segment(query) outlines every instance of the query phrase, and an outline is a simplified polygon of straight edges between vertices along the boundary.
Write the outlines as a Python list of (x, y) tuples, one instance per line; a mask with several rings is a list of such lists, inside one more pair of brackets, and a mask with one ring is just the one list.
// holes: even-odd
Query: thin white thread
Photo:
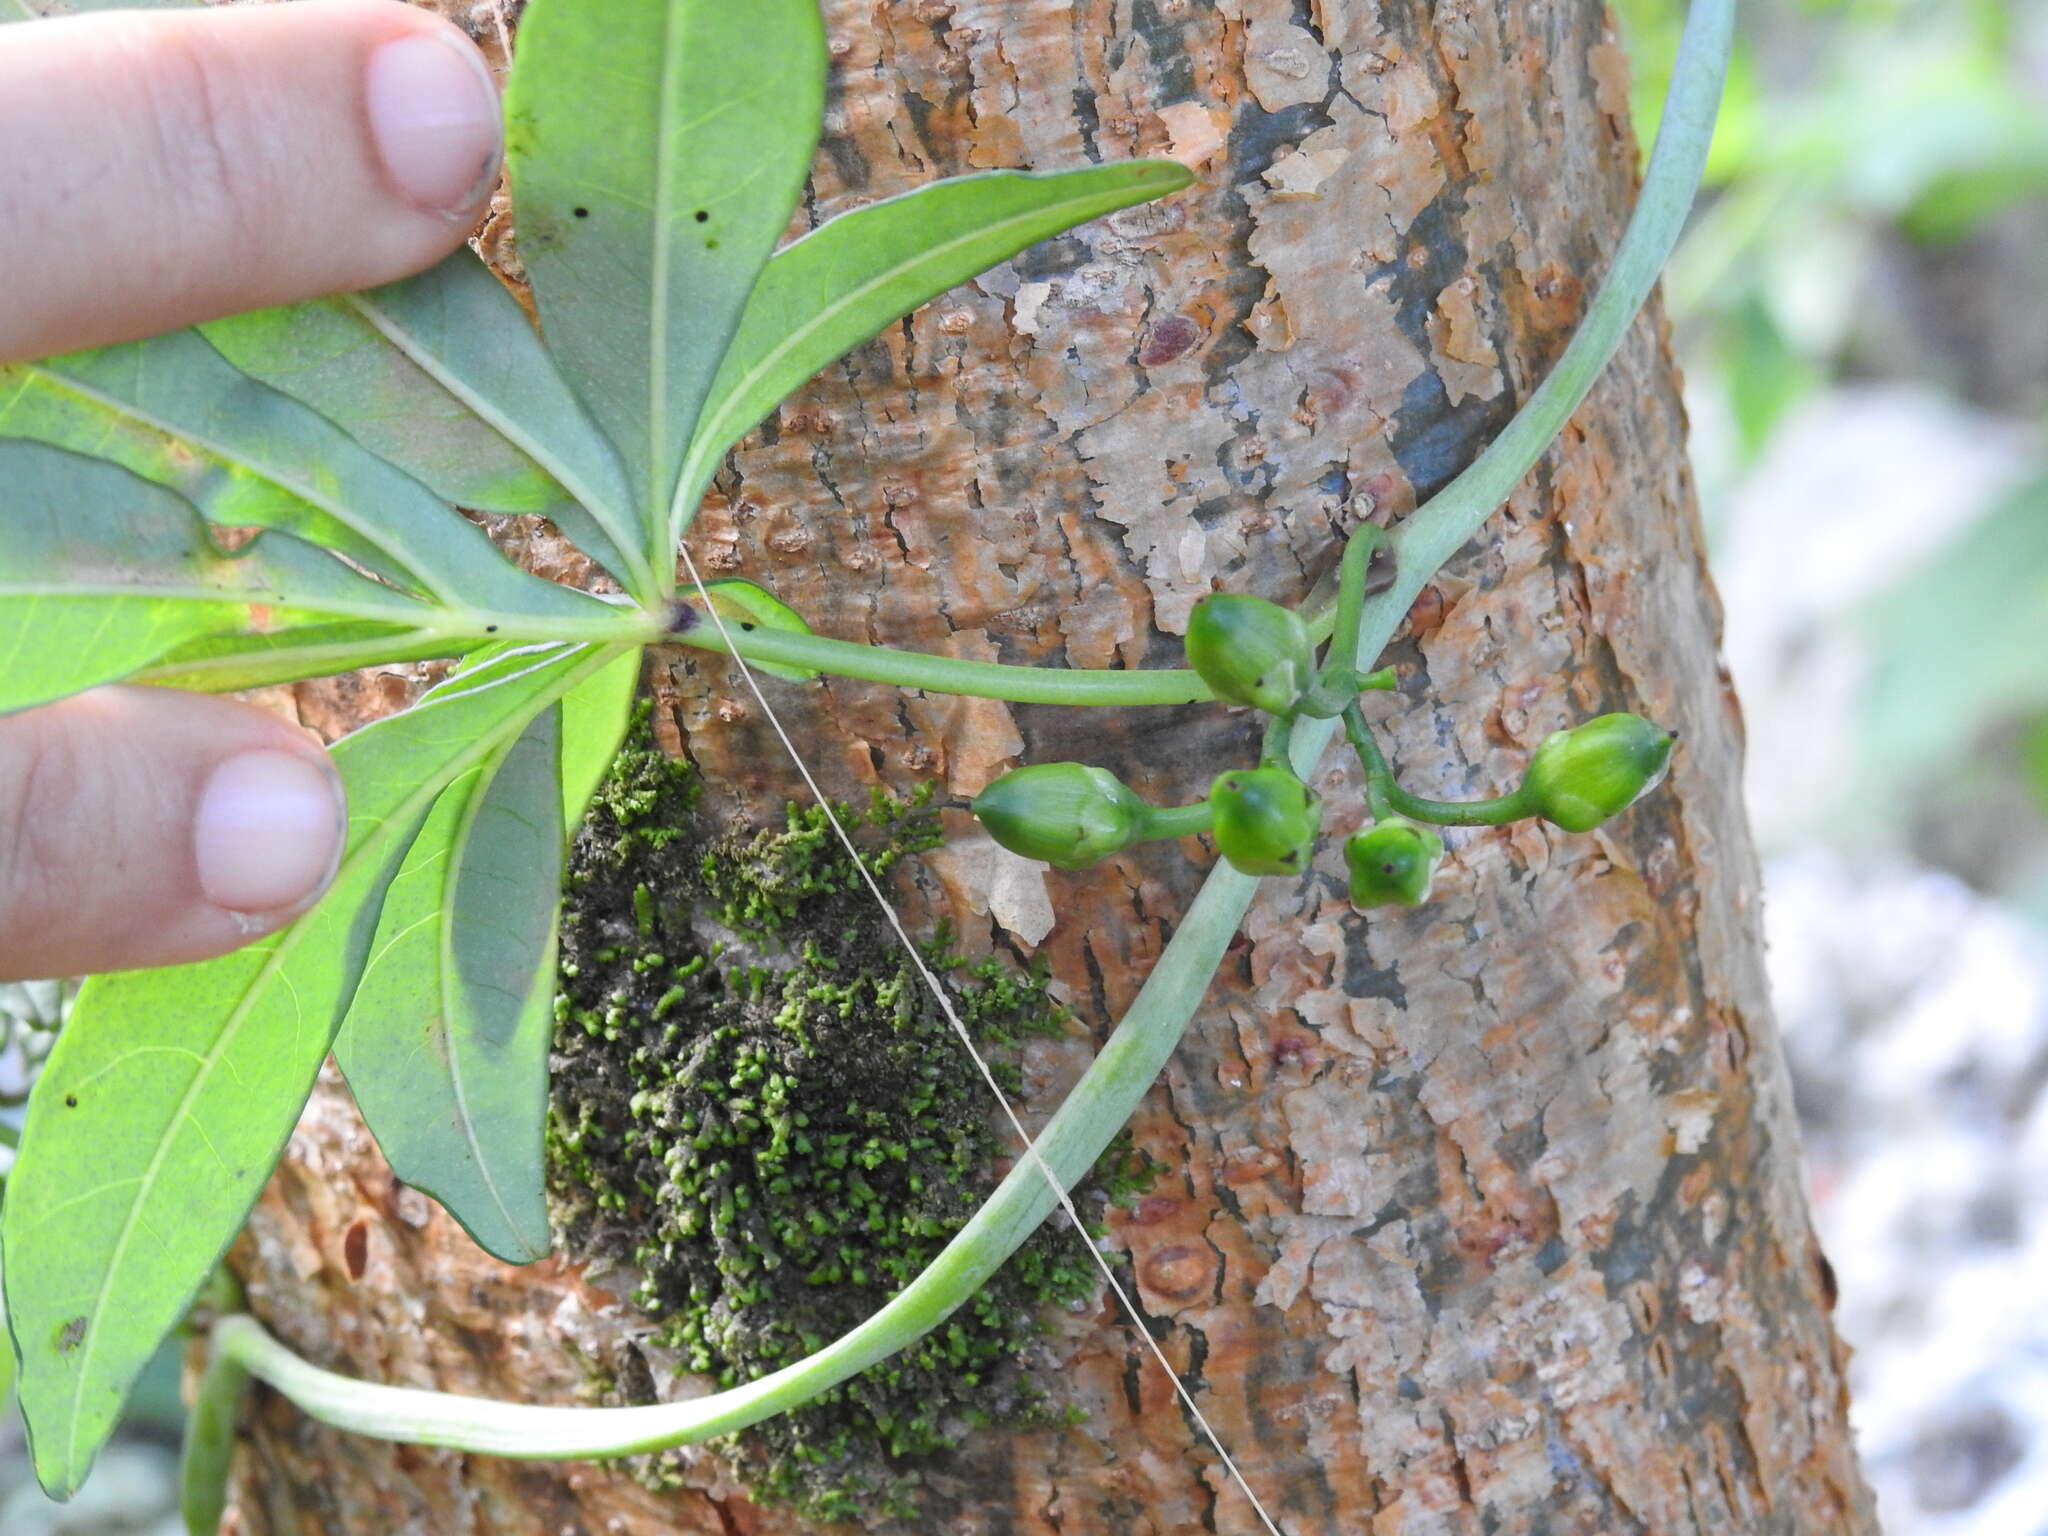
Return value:
[(764, 693), (711, 597), (687, 544), (680, 544), (681, 557), (704, 608), (762, 710), (951, 1027), (967, 1051), (1022, 1144), (1025, 1158), (1041, 1173), (1107, 1283), (1189, 1412), (1270, 1535), (1283, 1536), (1143, 1321), (1139, 1311), (1092, 1240), (1067, 1191), (1019, 1119), (940, 984), (864, 860)]

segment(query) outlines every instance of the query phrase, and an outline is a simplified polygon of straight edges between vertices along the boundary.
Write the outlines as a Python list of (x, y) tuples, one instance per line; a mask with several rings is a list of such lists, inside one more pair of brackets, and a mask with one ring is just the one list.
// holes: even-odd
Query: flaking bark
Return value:
[[(1557, 446), (1485, 534), (1424, 593), (1392, 651), (1404, 693), (1369, 700), (1406, 782), (1430, 796), (1495, 793), (1548, 731), (1608, 709), (1640, 709), (1682, 736), (1667, 787), (1604, 831), (1454, 830), (1437, 900), (1411, 913), (1353, 914), (1334, 838), (1306, 880), (1269, 880), (1205, 1007), (1136, 1122), (1140, 1143), (1170, 1174), (1113, 1228), (1151, 1329), (1289, 1536), (1875, 1531), (1850, 1444), (1830, 1280), (1801, 1195), (1796, 1128), (1761, 969), (1757, 874), (1739, 802), (1740, 717), (1716, 658), (1719, 611), (1706, 577), (1668, 338), (1654, 306)], [(950, 173), (1173, 153), (1201, 173), (1196, 189), (1057, 239), (926, 308), (818, 379), (740, 448), (692, 538), (706, 573), (762, 580), (827, 633), (1017, 663), (1172, 666), (1189, 606), (1213, 587), (1301, 598), (1356, 516), (1396, 523), (1472, 458), (1557, 356), (1599, 280), (1636, 186), (1623, 57), (1605, 10), (1591, 2), (830, 0), (835, 82), (806, 223)], [(566, 1402), (635, 1369), (635, 1315), (566, 1256), (520, 1271), (487, 1261), (421, 1196), (394, 1186), (337, 1088), (324, 1085), (236, 1257), (260, 1313), (314, 1359), (385, 1381)], [(1060, 1320), (1046, 1347), (1086, 1419), (1060, 1431), (978, 1434), (928, 1469), (923, 1530), (964, 1533), (1249, 1533), (1256, 1524), (1125, 1321), (1105, 1305)], [(788, 1533), (802, 1522), (751, 1503), (708, 1455), (692, 1459), (692, 1488), (655, 1495), (612, 1468), (506, 1464), (333, 1435), (264, 1395), (249, 1421), (233, 1517), (245, 1533)], [(938, 698), (831, 680), (764, 687), (831, 792), (933, 779), (958, 803), (1017, 760), (1097, 760), (1158, 801), (1184, 801), (1255, 751), (1255, 720), (1214, 706), (1113, 715)], [(1029, 1114), (1042, 1121), (1134, 994), (1200, 877), (1200, 845), (1150, 846), (1085, 874), (1047, 873), (1001, 854), (956, 810), (951, 841), (900, 886), (915, 924), (949, 916), (974, 945), (1047, 958), (1087, 1028), (1026, 1058)], [(734, 820), (771, 820), (803, 788), (727, 663), (673, 652), (656, 669), (664, 725)], [(1356, 767), (1333, 752), (1316, 777), (1336, 829), (1362, 816)], [(301, 688), (298, 707), (331, 728), (388, 704), (391, 681), (352, 699)]]

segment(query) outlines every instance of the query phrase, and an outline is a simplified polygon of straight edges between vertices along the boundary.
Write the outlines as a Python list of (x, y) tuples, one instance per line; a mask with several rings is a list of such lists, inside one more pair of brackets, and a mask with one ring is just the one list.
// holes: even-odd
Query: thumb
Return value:
[(324, 751), (305, 734), (244, 703), (153, 688), (109, 687), (0, 719), (0, 981), (162, 965), (211, 958), (282, 926), (312, 904), (332, 878), (348, 821), (341, 785)]

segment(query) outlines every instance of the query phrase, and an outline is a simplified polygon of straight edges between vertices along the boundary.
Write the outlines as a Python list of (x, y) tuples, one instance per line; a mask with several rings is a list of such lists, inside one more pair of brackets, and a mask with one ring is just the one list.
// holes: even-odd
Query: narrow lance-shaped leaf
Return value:
[(512, 1263), (532, 1262), (549, 1251), (550, 1234), (541, 1174), (554, 985), (554, 943), (564, 855), (560, 708), (550, 706), (511, 743), (445, 788), (391, 884), (363, 975), (334, 1049), (358, 1105), (397, 1177), (435, 1196), (484, 1249)]
[[(126, 417), (185, 441), (212, 458), (240, 466), (349, 531), (349, 556), (449, 607), (576, 619), (588, 618), (596, 604), (582, 594), (526, 574), (499, 554), (484, 534), (411, 477), (374, 456), (325, 417), (239, 372), (193, 330), (44, 361), (21, 371), (47, 373), (116, 419)], [(321, 541), (324, 529), (301, 522), (272, 522), (304, 537)], [(75, 439), (60, 445), (90, 452)]]
[(218, 527), (276, 529), (347, 555), (365, 568), (405, 582), (410, 579), (375, 543), (256, 469), (209, 451), (126, 410), (90, 397), (35, 364), (0, 367), (0, 437), (42, 443), (120, 466), (140, 478), (179, 493)]
[(227, 1248), (291, 1129), (356, 985), (391, 877), (443, 787), (515, 737), (535, 715), (616, 657), (607, 647), (567, 645), (519, 648), (461, 672), (408, 711), (359, 731), (334, 749), (351, 798), (348, 842), (330, 894), (299, 923), (244, 950), (204, 964), (96, 978), (85, 987), (35, 1088), (0, 1222), (0, 1272), (20, 1371), (19, 1392), (39, 1480), (58, 1498), (76, 1489), (118, 1417), (133, 1380)]
[(424, 273), (386, 287), (209, 322), (199, 330), (235, 367), (319, 411), (374, 453), (457, 505), (485, 512), (544, 515), (638, 596), (653, 593), (622, 465), (608, 441), (580, 405), (517, 301), (466, 247)]
[(562, 792), (565, 841), (575, 833), (594, 794), (616, 756), (628, 726), (644, 662), (644, 653), (636, 649), (621, 654), (611, 665), (566, 695), (562, 702)]
[(233, 556), (220, 552), (191, 504), (112, 465), (32, 443), (0, 439), (0, 484), (7, 486), (7, 523), (0, 541), (0, 712), (29, 707), (123, 677), (202, 637), (338, 618), (396, 636), (434, 618), (434, 611), (354, 571), (332, 555), (277, 532), (263, 533)]
[(1066, 172), (1042, 173), (997, 172), (945, 180), (840, 216), (776, 253), (761, 275), (713, 384), (680, 479), (673, 512), (675, 536), (681, 537), (720, 458), (733, 443), (818, 371), (924, 303), (1039, 241), (1106, 214), (1189, 186), (1193, 176), (1175, 161), (1139, 160)]
[(826, 52), (818, 0), (657, 0), (641, 6), (594, 6), (579, 0), (535, 0), (526, 10), (507, 99), (507, 157), (520, 219), (521, 245), (548, 341), (573, 384), (629, 463), (651, 566), (667, 582), (674, 577), (668, 508), (693, 424), (760, 269), (786, 227), (810, 166), (823, 108)]

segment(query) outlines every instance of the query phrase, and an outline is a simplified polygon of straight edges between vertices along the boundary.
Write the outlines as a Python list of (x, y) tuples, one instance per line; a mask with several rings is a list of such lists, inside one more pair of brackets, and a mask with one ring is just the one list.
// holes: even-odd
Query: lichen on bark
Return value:
[[(728, 1387), (788, 1364), (856, 1325), (916, 1276), (975, 1210), (1003, 1153), (986, 1088), (819, 808), (788, 805), (781, 828), (723, 829), (699, 811), (699, 776), (655, 747), (643, 713), (577, 836), (566, 893), (548, 1147), (550, 1193), (561, 1249), (605, 1280), (628, 1276), (651, 1327), (638, 1352), (641, 1369), (611, 1375), (609, 1397), (651, 1401), (691, 1374)], [(1057, 1390), (1028, 1362), (1045, 1307), (1084, 1303), (1100, 1282), (1074, 1231), (1056, 1221), (1034, 1234), (972, 1302), (911, 1350), (720, 1446), (750, 1491), (818, 1519), (861, 1519), (871, 1530), (914, 1515), (917, 1464), (976, 1426), (1049, 1424), (1062, 1416)], [(1061, 1033), (1069, 1015), (1047, 995), (1044, 973), (992, 957), (970, 967), (941, 928), (923, 948), (1001, 1081), (1016, 1086), (1009, 1050), (1021, 1037)], [(839, 807), (878, 877), (942, 840), (923, 793), (902, 801), (877, 790), (865, 811)], [(1084, 1210), (1135, 1187), (1127, 1148), (1104, 1160), (1108, 1182), (1078, 1191)], [(654, 1487), (676, 1480), (676, 1458), (647, 1457), (634, 1470)]]

